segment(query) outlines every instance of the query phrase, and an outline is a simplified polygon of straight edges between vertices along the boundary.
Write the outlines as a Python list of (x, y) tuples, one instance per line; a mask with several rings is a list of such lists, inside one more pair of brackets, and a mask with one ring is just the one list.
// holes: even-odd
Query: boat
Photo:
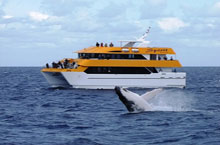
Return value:
[(112, 43), (108, 46), (106, 43), (105, 45), (97, 43), (96, 46), (93, 46), (74, 52), (78, 54), (78, 58), (68, 58), (60, 60), (58, 63), (53, 62), (51, 67), (48, 63), (45, 68), (42, 68), (41, 72), (51, 86), (52, 87), (69, 87), (73, 88), (94, 89), (114, 89), (116, 85), (126, 88), (156, 88), (173, 87), (184, 88), (186, 85), (186, 72), (177, 72), (176, 68), (183, 67), (176, 57), (176, 54), (172, 48), (164, 47), (150, 47), (148, 46), (150, 42), (145, 40), (149, 32), (149, 29), (146, 33), (139, 38), (135, 40), (128, 40), (120, 41), (121, 46), (115, 47)]

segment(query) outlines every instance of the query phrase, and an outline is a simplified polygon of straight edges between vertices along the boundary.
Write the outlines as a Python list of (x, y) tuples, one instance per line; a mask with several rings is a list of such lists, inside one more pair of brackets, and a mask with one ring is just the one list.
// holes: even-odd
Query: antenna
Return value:
[(146, 32), (148, 34), (150, 31), (151, 27), (149, 27)]
[(144, 32), (143, 36), (142, 36), (137, 40), (142, 40), (142, 41), (146, 38), (150, 31), (151, 27), (149, 27), (145, 33)]

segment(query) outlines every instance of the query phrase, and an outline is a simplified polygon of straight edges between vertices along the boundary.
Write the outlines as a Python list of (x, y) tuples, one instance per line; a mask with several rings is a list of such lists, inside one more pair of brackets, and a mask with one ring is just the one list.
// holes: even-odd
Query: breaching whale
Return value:
[(133, 92), (127, 90), (127, 89), (116, 86), (115, 89), (116, 93), (121, 101), (126, 107), (129, 112), (136, 112), (149, 111), (153, 111), (153, 110), (151, 106), (148, 102), (151, 98), (155, 97), (156, 95), (162, 91), (162, 89), (161, 88), (157, 89), (155, 89), (142, 95), (141, 96)]

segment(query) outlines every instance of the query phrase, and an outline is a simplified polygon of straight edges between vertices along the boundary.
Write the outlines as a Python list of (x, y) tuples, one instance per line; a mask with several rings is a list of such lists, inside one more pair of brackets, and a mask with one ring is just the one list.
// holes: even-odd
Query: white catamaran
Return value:
[(57, 63), (53, 63), (52, 67), (47, 66), (41, 70), (42, 73), (52, 87), (70, 87), (74, 88), (97, 89), (114, 89), (116, 85), (128, 88), (130, 87), (145, 88), (172, 87), (184, 88), (186, 84), (186, 72), (176, 72), (176, 68), (181, 66), (180, 62), (175, 57), (176, 54), (172, 48), (156, 47), (148, 47), (149, 41), (144, 41), (147, 36), (149, 31), (149, 29), (143, 36), (136, 40), (132, 40), (120, 41), (122, 46), (114, 48), (112, 44), (108, 46), (103, 44), (90, 47), (77, 51), (79, 57), (75, 59), (63, 59)]

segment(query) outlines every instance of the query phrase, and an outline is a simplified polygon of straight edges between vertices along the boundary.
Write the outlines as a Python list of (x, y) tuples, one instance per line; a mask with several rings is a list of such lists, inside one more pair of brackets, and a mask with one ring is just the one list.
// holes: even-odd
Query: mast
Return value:
[(150, 31), (151, 27), (149, 27), (145, 33), (138, 39), (137, 40), (141, 41), (145, 41), (145, 39), (148, 35)]
[[(121, 45), (121, 47), (132, 47), (136, 44), (134, 43), (141, 43), (137, 46), (140, 47), (146, 47), (150, 42), (151, 41), (147, 41), (145, 40), (148, 35), (150, 31), (151, 27), (149, 27), (145, 33), (139, 38), (135, 40), (124, 40), (120, 41)], [(122, 42), (127, 42), (123, 45), (122, 46)]]

